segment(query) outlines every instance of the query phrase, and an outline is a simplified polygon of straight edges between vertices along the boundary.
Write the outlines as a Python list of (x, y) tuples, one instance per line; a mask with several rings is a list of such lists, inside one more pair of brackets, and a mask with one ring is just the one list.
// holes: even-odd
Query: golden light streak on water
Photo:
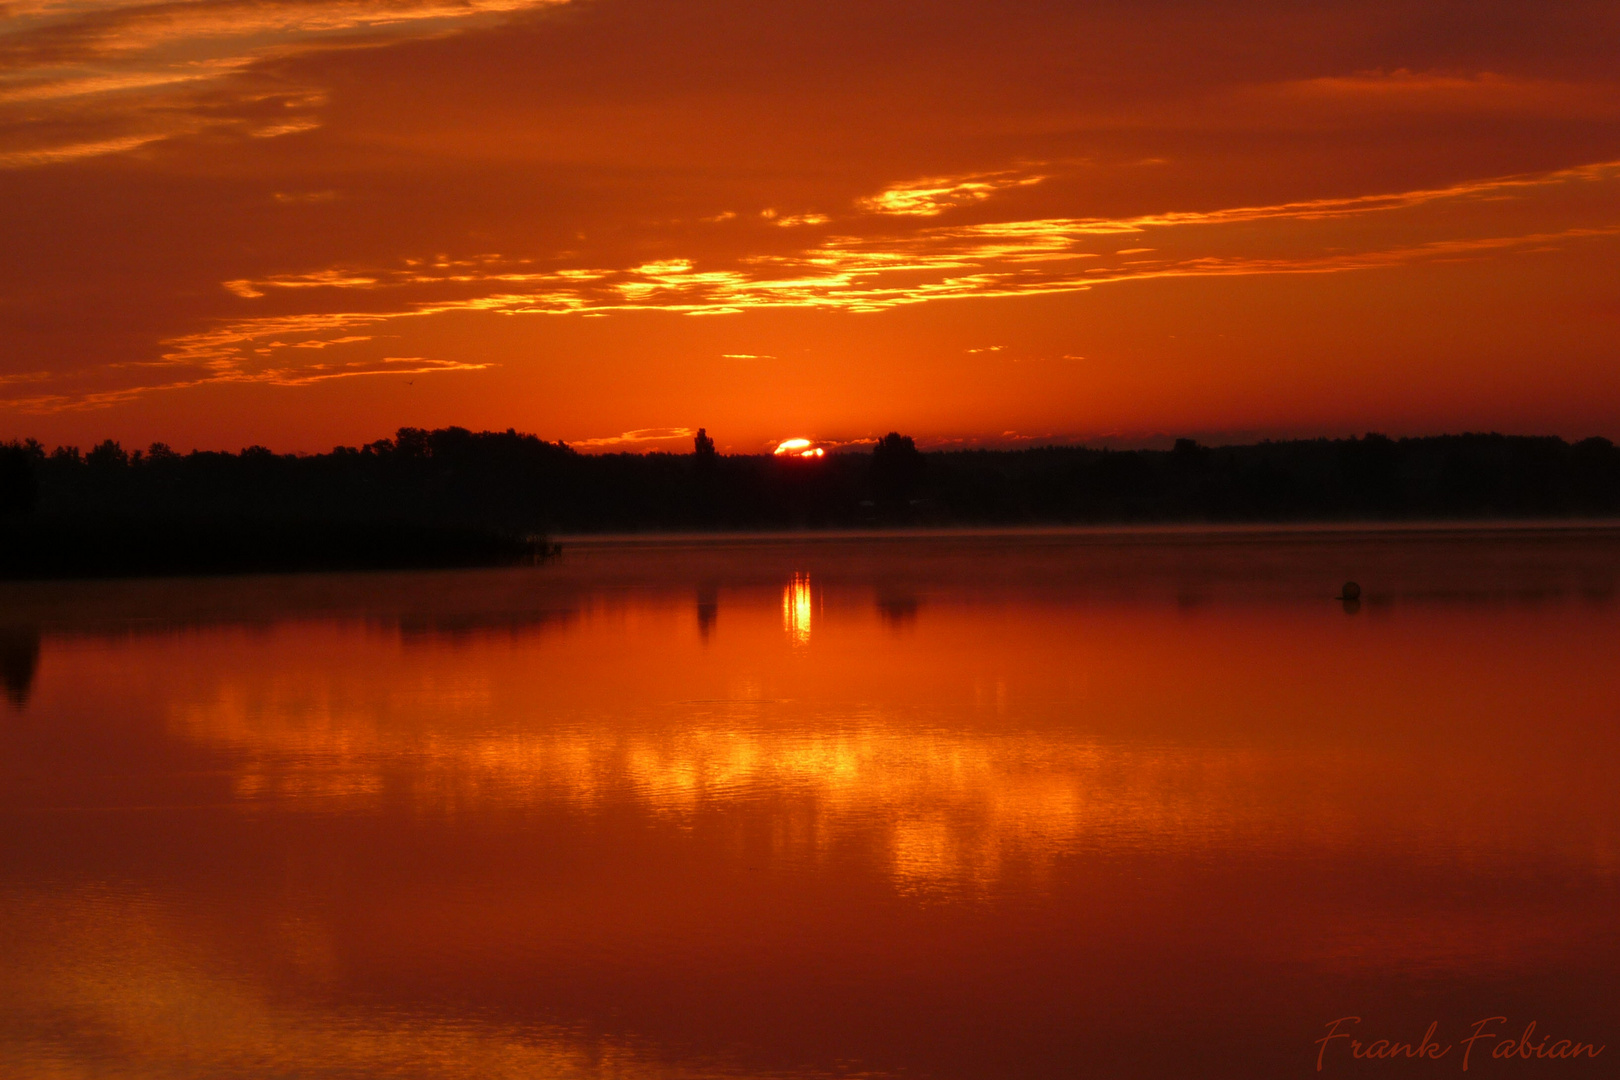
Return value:
[(783, 593), (783, 621), (784, 629), (796, 644), (808, 644), (812, 626), (812, 597), (810, 576), (806, 574), (795, 574)]

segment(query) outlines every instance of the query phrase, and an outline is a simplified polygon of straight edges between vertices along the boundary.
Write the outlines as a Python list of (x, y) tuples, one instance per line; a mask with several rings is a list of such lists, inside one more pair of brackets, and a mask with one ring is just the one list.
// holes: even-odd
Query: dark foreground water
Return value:
[[(1427, 1077), (1468, 1076), (1620, 1076), (1620, 533), (1600, 530), (1507, 532), (1242, 532), (795, 540), (751, 544), (573, 545), (556, 564), (514, 571), (0, 586), (0, 1069), (5, 1078), (358, 1077), (596, 1078), (820, 1076), (1270, 1078), (1327, 1076)], [(1349, 1038), (1319, 1043), (1337, 1018), (1365, 1052), (1430, 1039), (1423, 1058), (1358, 1059)], [(1359, 608), (1333, 600), (1347, 577), (1364, 586)]]

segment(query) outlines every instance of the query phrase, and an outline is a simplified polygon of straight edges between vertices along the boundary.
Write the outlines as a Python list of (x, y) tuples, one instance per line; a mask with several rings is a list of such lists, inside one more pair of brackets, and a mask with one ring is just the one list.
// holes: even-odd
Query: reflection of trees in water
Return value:
[(696, 607), (699, 633), (703, 640), (707, 641), (713, 631), (718, 616), (718, 590), (716, 585), (711, 582), (704, 582), (697, 588)]
[(37, 629), (27, 628), (0, 628), (0, 680), (4, 683), (5, 695), (14, 707), (22, 708), (28, 701), (38, 667), (40, 652), (40, 635)]
[(915, 594), (908, 591), (900, 591), (884, 590), (877, 593), (876, 604), (881, 621), (887, 626), (897, 629), (914, 622), (918, 614), (919, 602)]
[[(573, 607), (524, 611), (484, 613), (474, 612), (415, 614), (400, 616), (395, 620), (401, 640), (406, 644), (465, 643), (493, 635), (505, 635), (517, 639), (571, 623), (579, 614)], [(391, 620), (376, 620), (379, 625), (386, 627)]]

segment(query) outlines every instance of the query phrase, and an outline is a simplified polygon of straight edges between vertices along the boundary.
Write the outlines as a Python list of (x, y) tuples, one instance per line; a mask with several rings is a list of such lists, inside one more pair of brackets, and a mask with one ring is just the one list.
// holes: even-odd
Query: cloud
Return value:
[[(98, 391), (76, 391), (71, 389), (7, 399), (6, 406), (24, 412), (47, 413), (101, 408), (122, 404), (153, 394), (213, 385), (232, 384), (254, 384), (285, 387), (302, 387), (332, 380), (363, 377), (420, 375), (485, 370), (495, 365), (418, 357), (384, 357), (377, 359), (362, 359), (341, 363), (306, 363), (294, 365), (267, 365), (253, 369), (210, 364), (203, 373), (188, 372), (171, 379), (146, 380), (138, 384)], [(0, 383), (48, 381), (55, 376), (44, 372), (36, 378), (0, 378)]]
[(51, 165), (86, 158), (128, 151), (165, 137), (164, 134), (126, 136), (97, 141), (61, 144), (30, 149), (0, 151), (0, 168), (21, 168)]
[(364, 287), (379, 284), (378, 277), (347, 273), (340, 270), (334, 269), (303, 274), (281, 275), (255, 282), (244, 279), (222, 282), (223, 288), (243, 298), (255, 298), (262, 297), (266, 288), (291, 289), (334, 287)]
[(281, 61), (314, 49), (367, 47), (466, 28), (512, 12), (564, 3), (568, 0), (290, 0), (203, 0), (125, 3), (92, 1), (88, 3), (11, 5), (0, 33), (0, 168), (33, 167), (122, 152), (165, 139), (216, 129), (264, 139), (316, 129), (324, 95), (314, 88), (279, 86), (267, 90), (245, 77), (254, 64), (269, 59)]
[(333, 190), (322, 190), (320, 191), (292, 192), (273, 192), (272, 197), (275, 202), (283, 204), (314, 204), (332, 201), (338, 197), (338, 193)]
[[(407, 259), (391, 267), (344, 266), (226, 281), (225, 288), (247, 306), (281, 302), (305, 304), (305, 312), (240, 316), (166, 341), (162, 358), (142, 367), (173, 371), (173, 381), (114, 392), (117, 400), (161, 388), (211, 382), (258, 382), (289, 386), (393, 371), (389, 361), (317, 361), (330, 347), (360, 348), (387, 323), (457, 313), (515, 315), (609, 315), (632, 312), (719, 316), (753, 310), (794, 308), (867, 312), (943, 301), (1072, 293), (1114, 284), (1177, 278), (1333, 274), (1485, 258), (1566, 247), (1620, 235), (1620, 222), (1487, 235), (1455, 235), (1373, 244), (1377, 231), (1359, 226), (1347, 234), (1362, 243), (1348, 247), (1346, 229), (1321, 232), (1348, 218), (1404, 215), (1430, 205), (1504, 200), (1572, 186), (1593, 187), (1620, 181), (1620, 162), (1607, 162), (1541, 174), (1469, 181), (1441, 188), (1113, 218), (1074, 217), (880, 229), (863, 236), (832, 236), (792, 252), (741, 255), (710, 266), (693, 258), (660, 258), (625, 266), (540, 266), (535, 258), (488, 254)], [(1272, 222), (1271, 249), (1285, 236), (1286, 253), (1256, 253), (1250, 227)], [(485, 363), (421, 360), (417, 372), (475, 371)], [(685, 437), (684, 429), (650, 429), (612, 437), (621, 442)], [(1113, 248), (1120, 235), (1152, 235), (1152, 246)], [(1407, 220), (1394, 235), (1411, 236), (1414, 224)], [(1004, 346), (986, 346), (970, 352), (996, 352)], [(618, 445), (597, 439), (584, 445)], [(729, 358), (762, 358), (735, 352)]]
[(1046, 177), (1010, 171), (975, 173), (960, 176), (927, 178), (892, 184), (876, 195), (858, 200), (858, 207), (872, 213), (911, 216), (937, 216), (948, 210), (981, 202), (1003, 191), (1041, 183)]
[(8, 385), (30, 383), (47, 381), (53, 377), (53, 373), (46, 371), (34, 371), (30, 372), (22, 372), (0, 375), (0, 385)]
[(1411, 71), (1403, 68), (1390, 71), (1370, 71), (1279, 82), (1238, 93), (1258, 104), (1303, 106), (1317, 111), (1330, 110), (1374, 115), (1394, 112), (1447, 114), (1470, 113), (1575, 116), (1582, 115), (1611, 116), (1620, 100), (1620, 88), (1611, 83), (1506, 76), (1490, 72)]
[(341, 364), (320, 364), (296, 367), (270, 368), (229, 381), (257, 382), (277, 386), (303, 386), (334, 379), (388, 375), (396, 376), (482, 370), (493, 366), (489, 364), (430, 359), (419, 357), (384, 357), (376, 361), (358, 361)]
[(21, 18), (14, 18), (0, 41), (0, 63), (11, 72), (47, 71), (78, 63), (127, 63), (132, 68), (182, 52), (217, 51), (231, 58), (272, 53), (312, 39), (360, 32), (371, 33), (420, 28), (421, 24), (455, 24), (477, 16), (496, 15), (556, 3), (563, 0), (309, 0), (266, 3), (261, 0), (202, 0), (119, 3), (93, 2), (37, 7)]
[[(1298, 227), (1350, 217), (1392, 213), (1433, 203), (1502, 198), (1562, 185), (1607, 183), (1620, 179), (1620, 161), (1539, 174), (1472, 181), (1441, 188), (1198, 211), (1168, 211), (1122, 218), (1051, 218), (926, 227), (905, 232), (833, 237), (794, 254), (745, 256), (732, 264), (706, 268), (687, 258), (660, 259), (625, 268), (529, 269), (532, 264), (491, 256), (417, 263), (392, 270), (335, 269), (226, 284), (243, 297), (284, 289), (329, 289), (383, 293), (427, 285), (439, 287), (440, 299), (412, 303), (402, 315), (459, 309), (525, 313), (600, 313), (646, 309), (709, 315), (772, 307), (823, 307), (868, 311), (935, 300), (1072, 291), (1104, 283), (1164, 277), (1336, 272), (1566, 243), (1611, 234), (1609, 227), (1414, 242), (1375, 248), (1268, 257), (1204, 254), (1165, 254), (1110, 264), (1107, 252), (1083, 250), (1092, 239), (1153, 232), (1169, 236), (1259, 222), (1286, 222)], [(1168, 240), (1157, 246), (1117, 249), (1111, 254), (1141, 256), (1161, 251)], [(446, 294), (452, 287), (470, 287), (475, 294), (460, 300)]]
[(118, 73), (52, 76), (53, 68), (46, 68), (38, 72), (9, 73), (5, 83), (0, 83), (0, 105), (34, 102), (47, 102), (61, 99), (156, 88), (220, 78), (240, 69), (247, 62), (239, 57), (220, 61), (179, 65), (165, 70), (133, 71)]
[(235, 322), (167, 341), (168, 350), (156, 361), (118, 365), (118, 370), (140, 375), (130, 385), (100, 390), (81, 390), (51, 373), (39, 373), (39, 377), (0, 378), (0, 383), (57, 381), (57, 389), (8, 399), (7, 405), (26, 411), (48, 412), (116, 405), (154, 393), (221, 384), (252, 384), (299, 387), (337, 379), (479, 371), (494, 367), (491, 363), (417, 357), (353, 357), (326, 360), (325, 349), (369, 343), (371, 336), (346, 333), (349, 328), (378, 324), (397, 317), (397, 313), (341, 313), (281, 316)]
[(695, 436), (695, 429), (684, 427), (644, 428), (626, 432), (617, 436), (594, 438), (574, 441), (570, 445), (576, 448), (601, 448), (640, 444), (643, 443), (690, 439)]

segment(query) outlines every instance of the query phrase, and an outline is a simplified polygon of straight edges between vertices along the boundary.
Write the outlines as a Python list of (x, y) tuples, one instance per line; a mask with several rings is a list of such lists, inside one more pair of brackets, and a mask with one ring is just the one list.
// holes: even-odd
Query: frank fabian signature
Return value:
[(1459, 1060), (1464, 1071), (1468, 1070), (1471, 1059), (1477, 1062), (1486, 1058), (1521, 1060), (1560, 1060), (1597, 1058), (1606, 1046), (1541, 1034), (1536, 1021), (1530, 1021), (1518, 1035), (1503, 1026), (1509, 1022), (1506, 1016), (1487, 1017), (1473, 1024), (1469, 1034), (1453, 1043), (1436, 1040), (1438, 1021), (1432, 1023), (1417, 1043), (1382, 1038), (1366, 1043), (1357, 1038), (1354, 1026), (1361, 1023), (1361, 1017), (1345, 1016), (1326, 1024), (1327, 1034), (1315, 1041), (1319, 1048), (1315, 1069), (1322, 1071), (1325, 1062), (1336, 1056), (1347, 1056), (1360, 1060), (1416, 1059), (1436, 1060), (1444, 1058), (1460, 1048)]

